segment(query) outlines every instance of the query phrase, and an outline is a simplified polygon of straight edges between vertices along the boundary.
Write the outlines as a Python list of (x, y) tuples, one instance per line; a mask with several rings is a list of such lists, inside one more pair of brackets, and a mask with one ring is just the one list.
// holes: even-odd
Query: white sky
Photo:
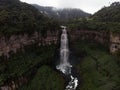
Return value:
[(20, 0), (20, 1), (29, 3), (30, 4), (37, 4), (43, 6), (52, 6), (58, 8), (79, 8), (83, 10), (84, 11), (89, 12), (87, 13), (92, 13), (92, 14), (99, 10), (100, 9), (105, 6), (109, 6), (112, 2), (119, 1), (120, 1), (120, 0)]

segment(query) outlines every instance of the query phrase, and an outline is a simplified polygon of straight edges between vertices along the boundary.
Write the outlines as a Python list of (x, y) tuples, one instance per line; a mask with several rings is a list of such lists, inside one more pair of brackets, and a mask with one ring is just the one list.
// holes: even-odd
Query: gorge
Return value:
[(91, 15), (83, 11), (76, 9), (65, 9), (58, 11), (54, 11), (52, 7), (44, 7), (40, 6), (36, 8), (30, 4), (25, 3), (18, 0), (0, 0), (0, 90), (120, 90), (120, 84), (119, 86), (120, 80), (120, 21), (119, 23), (120, 17), (120, 3), (116, 2), (110, 5), (111, 6), (104, 7), (93, 15)]

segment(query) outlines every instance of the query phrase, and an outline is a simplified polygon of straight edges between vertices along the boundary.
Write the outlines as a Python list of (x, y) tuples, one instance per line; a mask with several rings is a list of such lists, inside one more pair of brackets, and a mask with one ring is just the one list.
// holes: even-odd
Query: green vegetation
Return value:
[(119, 12), (120, 8), (120, 2), (115, 2), (110, 5), (111, 6), (105, 7), (103, 8), (90, 17), (86, 18), (73, 19), (68, 22), (67, 21), (67, 26), (68, 26), (70, 30), (93, 30), (102, 31), (100, 30), (105, 31), (111, 31), (116, 33), (120, 32), (120, 10)]
[[(40, 32), (44, 37), (46, 36), (46, 32), (49, 30), (51, 32), (53, 32), (59, 30), (60, 26), (59, 22), (56, 20), (48, 18), (45, 14), (42, 14), (34, 7), (33, 6), (26, 3), (21, 2), (18, 0), (1, 0), (0, 3), (0, 36), (8, 36), (8, 37), (14, 34), (25, 34), (23, 33), (31, 34), (36, 31)], [(25, 48), (25, 52), (24, 52), (20, 50), (17, 54), (13, 55), (13, 54), (14, 53), (10, 52), (11, 55), (9, 59), (6, 59), (4, 56), (0, 57), (0, 85), (6, 84), (4, 82), (9, 83), (7, 82), (15, 79), (23, 75), (24, 76), (30, 76), (33, 70), (43, 65), (50, 64), (54, 59), (55, 46), (54, 45), (48, 46), (40, 46), (32, 45), (30, 46), (26, 46)], [(53, 75), (47, 77), (49, 81), (55, 77), (56, 81), (59, 82), (59, 80), (55, 75), (53, 71)], [(50, 71), (49, 74), (52, 70), (47, 67), (46, 66), (46, 70)], [(57, 88), (53, 86), (52, 86), (52, 90), (54, 90), (53, 88)], [(61, 87), (57, 90), (62, 90), (62, 87)], [(55, 83), (53, 81), (52, 85)], [(60, 80), (61, 83), (63, 81), (61, 80)], [(40, 70), (42, 70), (41, 68)], [(64, 84), (63, 82), (62, 84)], [(57, 83), (56, 84), (57, 86)], [(39, 84), (38, 85), (39, 87)]]
[(104, 49), (105, 48), (99, 45), (87, 43), (77, 43), (73, 46), (77, 49), (75, 49), (77, 53), (83, 52), (83, 50), (85, 55), (84, 57), (80, 64), (77, 65), (77, 69), (81, 72), (80, 73), (82, 79), (82, 82), (79, 88), (79, 90), (120, 90), (120, 85), (119, 87), (120, 79), (120, 57), (118, 56), (116, 56), (110, 55), (108, 51)]
[(108, 7), (104, 7), (96, 13), (93, 15), (93, 18), (96, 20), (104, 22), (120, 22), (120, 10), (119, 12), (120, 8), (120, 2), (115, 2), (113, 3), (109, 6)]
[(35, 8), (31, 5), (24, 3), (23, 3), (18, 0), (1, 0), (0, 3), (0, 33), (5, 35), (6, 37), (6, 35), (17, 34), (26, 33), (24, 32), (29, 33), (30, 33), (30, 34), (35, 31), (38, 31), (42, 33), (42, 34), (46, 32), (48, 30), (57, 30), (59, 29), (59, 25), (58, 21), (51, 19), (50, 19), (43, 14), (42, 14)]
[(102, 31), (100, 30), (104, 31), (102, 30), (107, 30), (107, 24), (104, 22), (96, 22), (95, 20), (91, 19), (81, 18), (83, 19), (75, 20), (74, 20), (68, 23), (67, 26), (72, 30), (95, 30), (99, 31), (97, 30)]
[[(25, 52), (20, 51), (16, 54), (11, 56), (10, 59), (6, 60), (7, 59), (1, 59), (3, 60), (1, 64), (0, 62), (0, 85), (1, 85), (6, 81), (17, 79), (18, 77), (25, 76), (29, 79), (33, 79), (28, 81), (30, 82), (26, 85), (25, 85), (18, 89), (21, 90), (53, 90), (63, 90), (64, 88), (64, 84), (65, 82), (63, 77), (57, 72), (50, 67), (51, 66), (51, 61), (52, 63), (54, 59), (55, 49), (55, 45), (47, 46), (40, 46), (33, 45), (25, 47)], [(48, 66), (49, 64), (50, 66)]]
[(54, 60), (53, 58), (54, 58), (55, 47), (54, 45), (48, 46), (41, 46), (39, 47), (35, 45), (30, 46), (28, 48), (28, 45), (25, 49), (25, 52), (19, 51), (20, 52), (16, 54), (11, 56), (10, 59), (6, 60), (7, 59), (2, 59), (1, 63), (0, 64), (0, 85), (4, 83), (7, 80), (14, 78), (20, 77), (20, 76), (25, 74), (25, 75), (30, 73), (32, 69), (33, 68), (37, 65), (42, 66), (40, 65), (48, 64)]
[(43, 66), (40, 68), (39, 69), (37, 73), (33, 79), (27, 86), (23, 86), (20, 90), (64, 90), (64, 82), (65, 82), (63, 78), (56, 72), (49, 67), (47, 66)]
[(82, 18), (84, 19), (74, 20), (73, 20), (68, 23), (67, 22), (67, 26), (68, 26), (70, 30), (88, 30), (101, 31), (99, 32), (103, 31), (106, 32), (111, 31), (115, 33), (116, 33), (120, 32), (120, 23), (118, 22), (105, 22), (97, 21), (93, 19), (88, 18), (90, 19)]
[[(81, 40), (80, 43), (74, 43), (73, 47), (75, 48), (75, 54), (78, 58), (82, 55), (79, 54), (83, 54), (84, 58), (81, 61), (76, 67), (80, 73), (80, 78), (81, 76), (82, 81), (80, 85), (79, 90), (120, 90), (120, 55), (116, 56), (111, 55), (108, 50), (105, 49), (105, 47), (101, 46), (100, 45), (95, 43), (91, 43), (86, 40), (87, 41), (82, 42)], [(115, 33), (120, 33), (120, 2), (116, 2), (107, 7), (105, 7), (96, 13), (92, 16), (88, 18), (84, 18), (77, 20), (72, 20), (66, 25), (68, 26), (70, 30), (91, 30), (103, 32), (109, 32), (111, 31)]]

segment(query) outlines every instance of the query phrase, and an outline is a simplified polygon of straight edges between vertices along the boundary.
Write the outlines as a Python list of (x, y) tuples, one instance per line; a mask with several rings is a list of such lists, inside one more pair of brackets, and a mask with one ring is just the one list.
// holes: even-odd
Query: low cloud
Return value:
[(34, 4), (38, 4), (44, 6), (51, 6), (59, 8), (79, 8), (87, 12), (92, 13), (96, 12), (97, 11), (103, 7), (106, 6), (110, 5), (111, 3), (117, 1), (115, 0), (20, 0), (22, 1)]

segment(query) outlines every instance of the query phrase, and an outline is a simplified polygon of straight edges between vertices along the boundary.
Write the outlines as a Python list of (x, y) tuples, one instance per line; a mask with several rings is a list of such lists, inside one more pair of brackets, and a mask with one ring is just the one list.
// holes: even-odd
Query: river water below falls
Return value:
[(70, 76), (71, 79), (65, 89), (66, 90), (76, 90), (76, 89), (78, 85), (78, 81), (77, 77), (73, 77), (72, 72), (71, 74), (72, 66), (69, 62), (68, 59), (69, 61), (69, 51), (68, 40), (67, 31), (65, 26), (62, 26), (63, 29), (62, 30), (61, 38), (60, 53), (60, 64), (55, 67), (62, 72), (64, 74), (68, 76)]

